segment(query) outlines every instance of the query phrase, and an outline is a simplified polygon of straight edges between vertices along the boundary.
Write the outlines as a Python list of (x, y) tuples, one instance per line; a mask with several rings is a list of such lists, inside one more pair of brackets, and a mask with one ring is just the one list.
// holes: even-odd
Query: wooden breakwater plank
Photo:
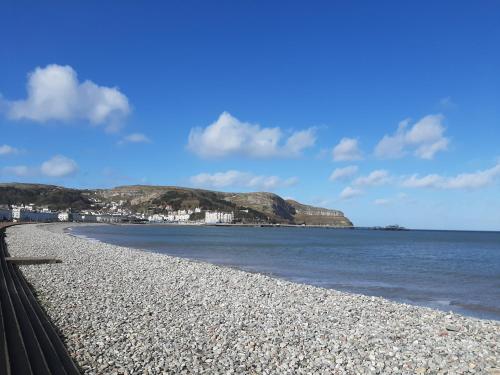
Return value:
[(34, 346), (34, 356), (30, 355), (30, 361), (33, 361), (33, 357), (41, 357), (37, 359), (39, 363), (36, 367), (37, 373), (56, 374), (67, 374), (54, 347), (44, 328), (43, 324), (37, 314), (35, 307), (38, 304), (36, 300), (30, 300), (29, 295), (31, 292), (24, 289), (20, 279), (20, 273), (16, 270), (16, 266), (10, 265), (13, 282), (17, 290), (28, 320), (31, 326), (36, 344)]
[(63, 262), (59, 259), (48, 257), (5, 257), (6, 262), (10, 264), (23, 265), (29, 265), (48, 264), (52, 264), (61, 263)]
[(33, 374), (24, 342), (18, 318), (7, 281), (10, 277), (4, 257), (6, 252), (5, 247), (4, 232), (0, 233), (0, 307), (2, 311), (3, 323), (5, 330), (5, 336), (6, 348), (5, 352), (7, 356), (6, 360), (1, 362), (7, 362), (8, 366), (4, 371), (6, 375), (17, 374)]
[[(16, 316), (20, 332), (19, 332), (24, 347), (23, 349), (28, 357), (29, 363), (31, 370), (34, 375), (50, 375), (50, 372), (36, 335), (31, 322), (21, 299), (21, 294), (15, 284), (12, 274), (12, 266), (3, 262), (2, 266), (8, 275), (5, 277)], [(13, 360), (12, 365), (21, 365)], [(17, 369), (14, 373), (18, 373)]]
[[(80, 372), (68, 353), (54, 326), (35, 298), (27, 282), (19, 269), (16, 259), (9, 257), (4, 238), (5, 234), (4, 228), (0, 228), (0, 375), (32, 374), (37, 375), (76, 375)], [(49, 258), (28, 258), (23, 261), (36, 261), (28, 264), (58, 263), (57, 259)]]

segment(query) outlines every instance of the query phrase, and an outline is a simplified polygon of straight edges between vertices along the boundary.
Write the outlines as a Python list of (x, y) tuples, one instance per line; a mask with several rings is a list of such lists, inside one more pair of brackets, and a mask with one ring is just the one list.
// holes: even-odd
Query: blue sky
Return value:
[(161, 4), (154, 2), (34, 2), (12, 1), (1, 4), (0, 15), (0, 181), (38, 182), (85, 188), (137, 184), (194, 186), (229, 191), (271, 191), (306, 203), (340, 209), (358, 225), (398, 224), (416, 228), (500, 229), (500, 42), (499, 3), (495, 1), (344, 2), (178, 1)]

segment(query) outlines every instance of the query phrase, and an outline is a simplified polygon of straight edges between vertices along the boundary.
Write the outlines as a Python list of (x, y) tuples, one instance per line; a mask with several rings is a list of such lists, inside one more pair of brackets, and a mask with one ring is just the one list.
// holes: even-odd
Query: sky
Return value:
[(162, 2), (111, 1), (53, 2), (3, 1), (0, 8), (0, 182), (35, 182), (82, 188), (100, 188), (134, 184), (175, 185), (227, 191), (268, 191), (308, 204), (341, 210), (358, 226), (399, 224), (410, 228), (500, 230), (500, 2), (499, 1), (323, 1), (178, 1)]

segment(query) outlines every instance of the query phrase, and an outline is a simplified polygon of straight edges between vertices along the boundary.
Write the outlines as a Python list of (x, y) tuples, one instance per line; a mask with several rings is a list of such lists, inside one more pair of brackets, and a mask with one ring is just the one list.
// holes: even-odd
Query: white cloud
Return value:
[(294, 132), (287, 140), (285, 145), (283, 149), (284, 154), (292, 156), (297, 156), (301, 154), (304, 149), (314, 146), (316, 139), (316, 132), (315, 128), (310, 128), (305, 130)]
[(4, 144), (5, 145), (0, 145), (0, 156), (17, 154), (21, 151), (20, 150), (14, 147)]
[(500, 176), (500, 163), (491, 168), (471, 173), (464, 173), (451, 177), (442, 176), (437, 174), (431, 174), (420, 177), (415, 174), (407, 178), (402, 182), (402, 186), (412, 188), (423, 188), (452, 189), (468, 189), (468, 190), (481, 188), (492, 184), (496, 178)]
[(40, 170), (43, 175), (50, 177), (64, 177), (69, 176), (77, 172), (78, 167), (75, 161), (66, 157), (62, 155), (57, 155), (52, 158), (42, 163)]
[(145, 135), (141, 133), (133, 133), (123, 137), (118, 143), (119, 144), (132, 143), (151, 143), (151, 139)]
[(339, 196), (340, 196), (340, 198), (345, 200), (354, 198), (363, 194), (363, 191), (358, 189), (353, 188), (350, 186), (348, 186), (344, 189), (343, 189)]
[(372, 186), (381, 185), (389, 182), (391, 178), (390, 177), (389, 172), (385, 170), (375, 170), (370, 173), (370, 174), (366, 176), (362, 176), (358, 178), (354, 181), (354, 185), (361, 186)]
[(354, 165), (352, 165), (342, 168), (336, 168), (332, 173), (329, 178), (330, 181), (344, 180), (352, 176), (357, 173), (358, 169), (358, 167)]
[(255, 175), (251, 173), (234, 170), (229, 170), (229, 171), (210, 174), (206, 173), (202, 173), (191, 177), (190, 180), (193, 185), (202, 187), (215, 188), (238, 187), (263, 190), (273, 190), (282, 187), (286, 187), (294, 185), (298, 182), (298, 178), (294, 177), (286, 179), (282, 179), (276, 176)]
[(10, 166), (2, 168), (2, 174), (9, 175), (13, 175), (19, 177), (25, 177), (30, 176), (36, 174), (36, 170), (34, 170), (31, 168), (27, 166), (21, 165), (17, 166)]
[(257, 124), (253, 124), (240, 121), (227, 112), (223, 112), (216, 121), (205, 128), (194, 128), (190, 131), (188, 143), (188, 149), (202, 157), (222, 157), (230, 155), (243, 155), (251, 157), (263, 158), (279, 156), (286, 157), (292, 157), (299, 156), (303, 150), (314, 145), (316, 140), (315, 132), (314, 128), (296, 132), (286, 139), (282, 145), (284, 138), (283, 133), (279, 127), (271, 128), (264, 128)]
[(353, 138), (342, 138), (340, 142), (335, 146), (332, 152), (333, 157), (334, 161), (349, 161), (358, 160), (362, 159), (362, 154), (359, 149), (358, 140)]
[(399, 124), (397, 132), (393, 135), (385, 135), (375, 148), (375, 155), (380, 158), (398, 158), (403, 156), (407, 153), (407, 149), (412, 150), (415, 156), (424, 159), (432, 159), (437, 152), (447, 150), (449, 143), (449, 139), (444, 136), (445, 128), (442, 124), (445, 116), (439, 115), (430, 115), (426, 116), (409, 128), (410, 120), (406, 119)]
[(443, 177), (436, 174), (431, 174), (421, 177), (415, 174), (410, 177), (405, 179), (401, 185), (405, 187), (415, 188), (438, 187), (443, 180)]
[(7, 102), (8, 116), (13, 119), (26, 119), (38, 122), (45, 122), (51, 120), (61, 121), (86, 120), (95, 125), (104, 124), (108, 130), (116, 130), (119, 126), (122, 118), (130, 112), (128, 98), (116, 88), (100, 86), (91, 81), (87, 80), (81, 83), (78, 80), (77, 74), (72, 67), (53, 64), (44, 68), (38, 67), (28, 75), (27, 90), (27, 98), (23, 100)]
[(31, 167), (23, 165), (13, 166), (8, 166), (1, 169), (2, 174), (7, 175), (11, 175), (19, 177), (38, 176), (42, 175), (42, 176), (58, 178), (70, 176), (76, 173), (79, 169), (77, 163), (73, 160), (62, 155), (56, 155), (44, 162), (39, 166), (35, 167)]

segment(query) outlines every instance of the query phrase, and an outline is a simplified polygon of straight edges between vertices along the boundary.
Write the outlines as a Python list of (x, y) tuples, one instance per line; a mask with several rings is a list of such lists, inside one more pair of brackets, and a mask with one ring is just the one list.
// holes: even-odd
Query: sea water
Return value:
[(301, 283), (373, 296), (380, 296), (395, 301), (425, 306), (480, 318), (500, 320), (500, 232), (442, 231), (388, 231), (291, 227), (272, 228), (262, 227), (232, 227), (161, 225), (104, 225), (74, 227), (72, 233), (112, 244), (142, 249), (165, 254), (239, 268), (247, 271), (261, 273)]

